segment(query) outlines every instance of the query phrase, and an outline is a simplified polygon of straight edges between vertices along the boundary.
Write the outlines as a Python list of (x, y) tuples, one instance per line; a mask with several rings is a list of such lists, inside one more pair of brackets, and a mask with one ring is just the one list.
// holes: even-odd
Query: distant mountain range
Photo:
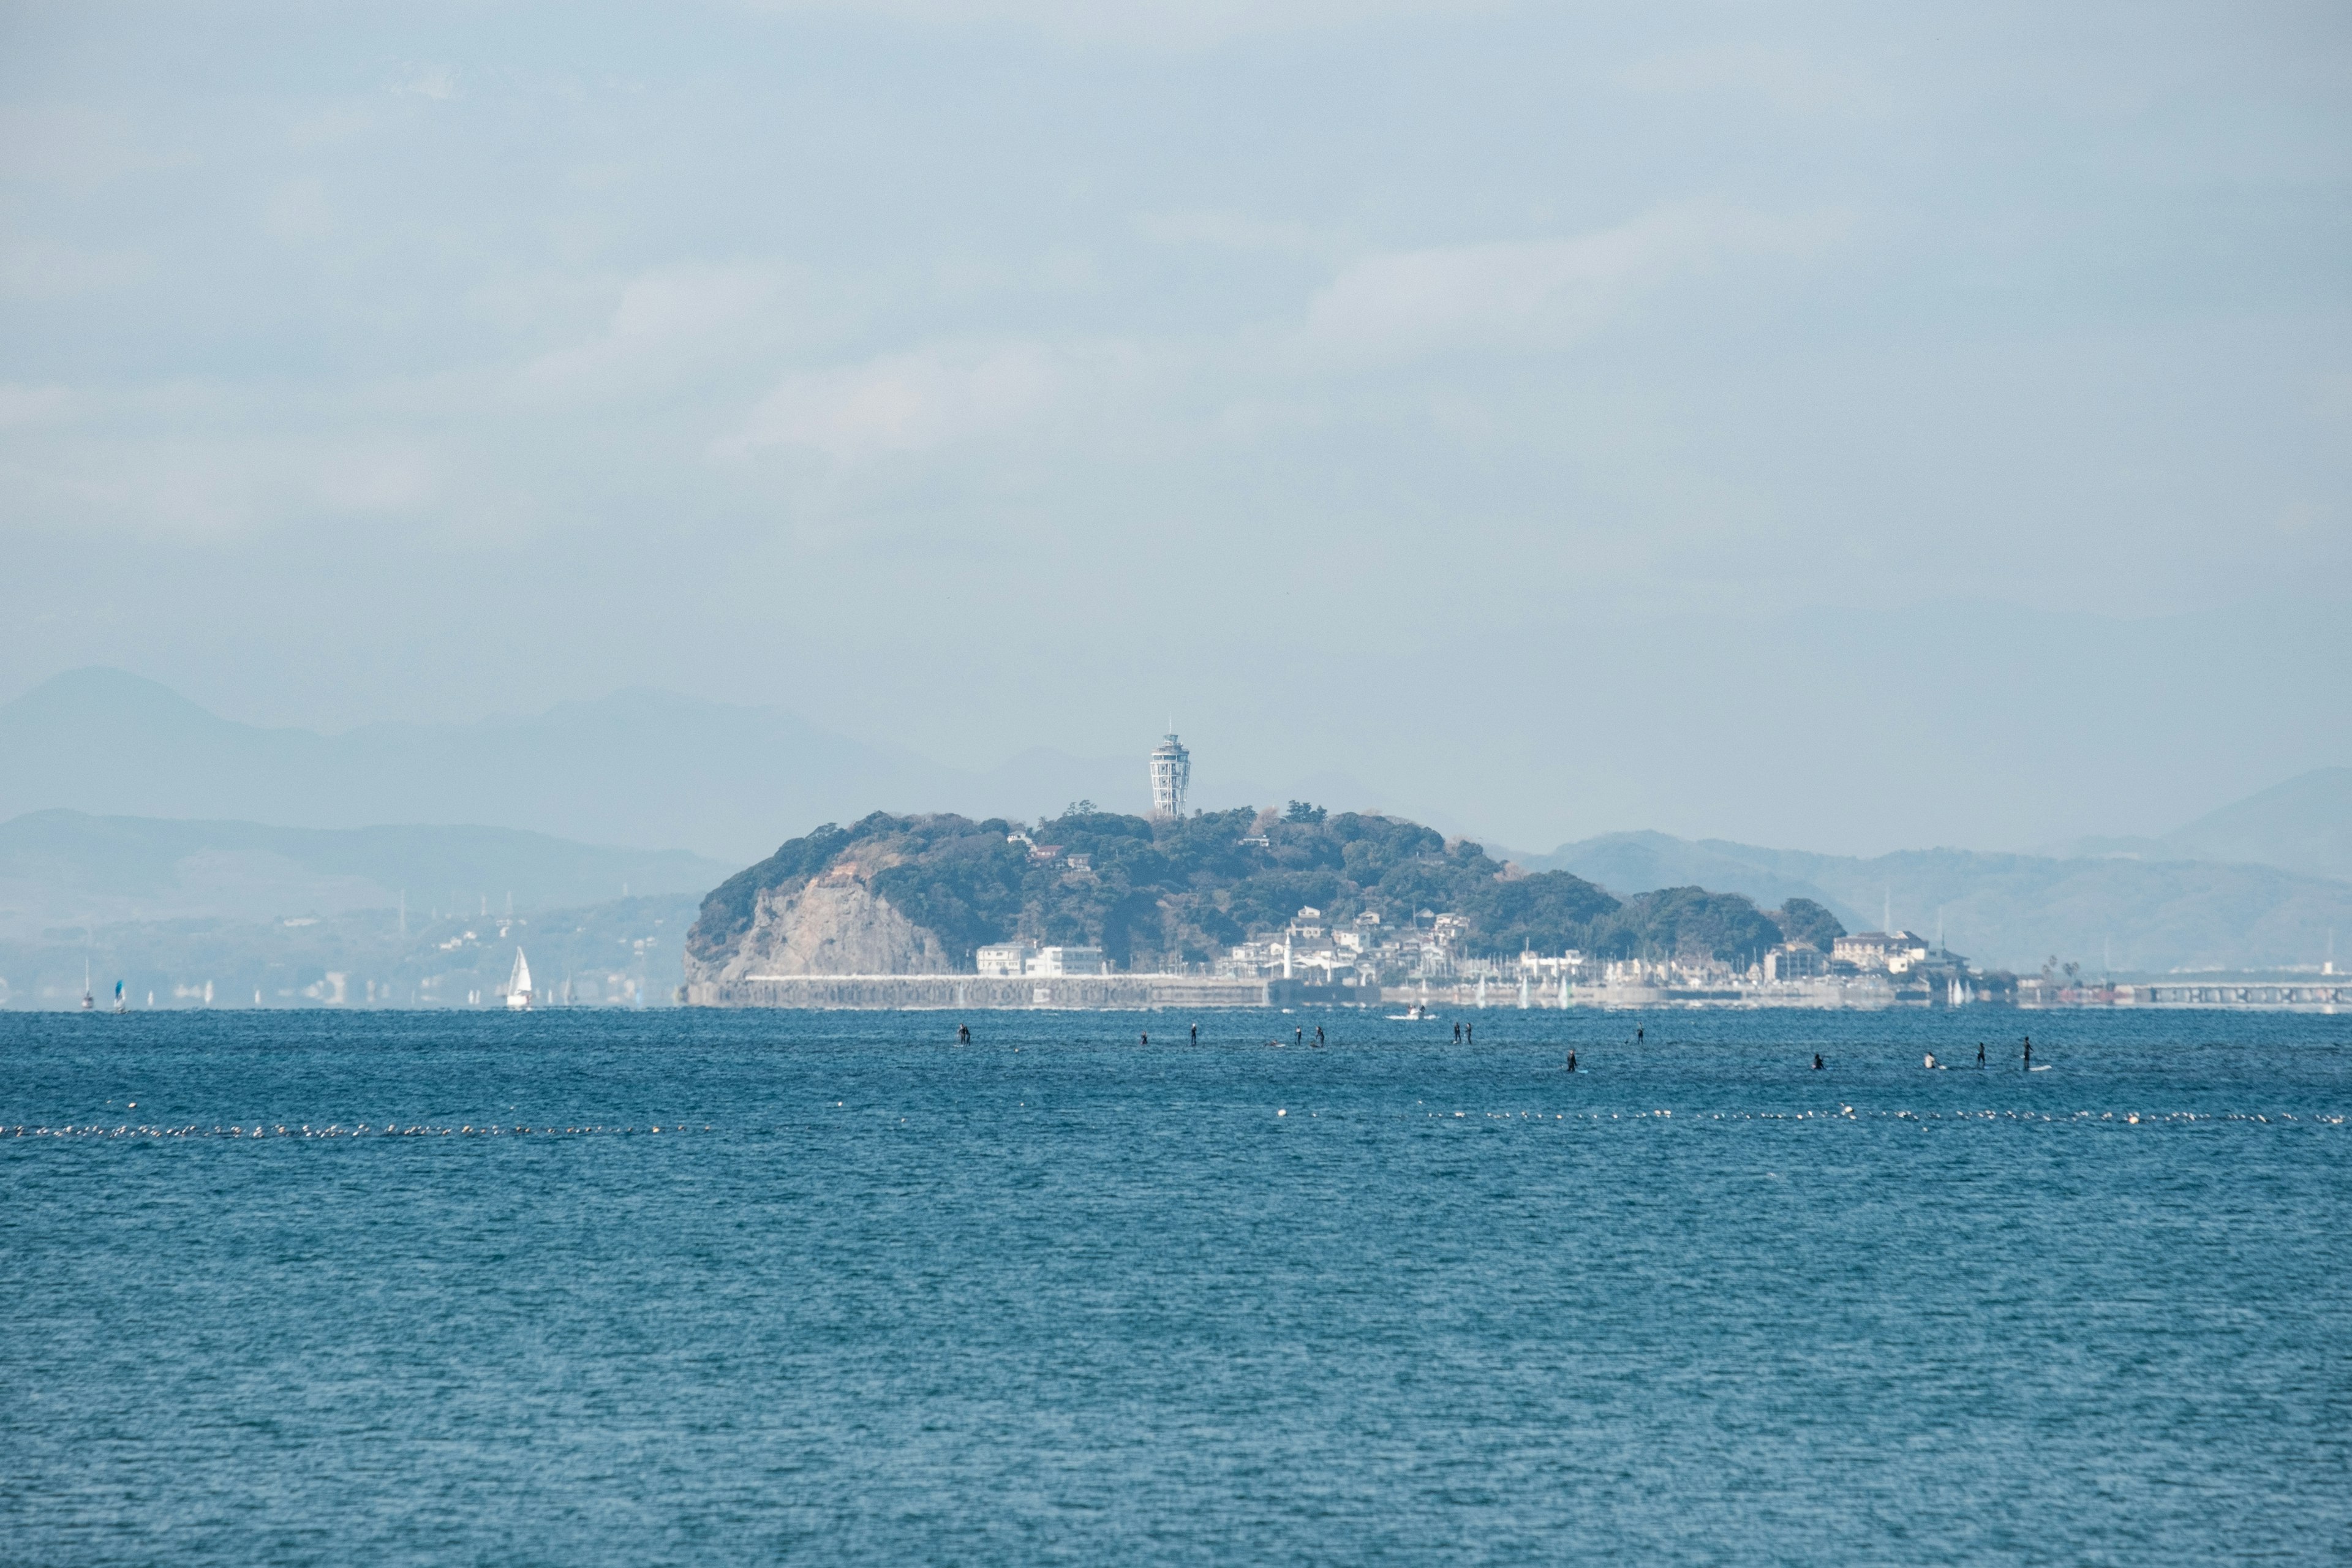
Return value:
[[(391, 908), (404, 891), (412, 910), (566, 908), (621, 895), (699, 892), (823, 821), (852, 822), (877, 809), (1037, 818), (1080, 798), (1136, 811), (1145, 784), (1141, 759), (1085, 759), (1037, 749), (987, 771), (962, 771), (829, 732), (785, 712), (642, 690), (477, 724), (371, 724), (334, 735), (235, 723), (142, 677), (96, 668), (69, 672), (0, 707), (0, 933), (198, 918), (265, 921)], [(1854, 930), (1892, 920), (1933, 936), (1939, 917), (1949, 945), (1985, 964), (2031, 968), (2050, 955), (2112, 968), (2257, 967), (2320, 962), (2336, 936), (2352, 951), (2352, 767), (2304, 774), (2155, 839), (2079, 839), (2038, 855), (1929, 849), (1864, 858), (1625, 832), (1514, 858), (1532, 869), (1568, 869), (1622, 896), (1683, 884), (1747, 894), (1769, 908), (1794, 895), (1828, 904)], [(1285, 796), (1236, 780), (1206, 780), (1194, 792), (1202, 805), (1278, 805)], [(1351, 780), (1305, 780), (1287, 794), (1361, 808), (1371, 795)], [(603, 848), (612, 844), (688, 847), (688, 850)]]
[(2210, 860), (2268, 865), (2309, 875), (2352, 879), (2352, 767), (2317, 769), (2221, 808), (2159, 838), (2080, 838), (2052, 847), (2053, 858), (2120, 858), (2150, 860)]
[[(1850, 929), (1878, 929), (1884, 920), (1932, 937), (1940, 931), (1948, 945), (1981, 965), (2029, 971), (2052, 957), (2118, 972), (2268, 967), (2324, 962), (2337, 936), (2352, 942), (2352, 881), (2291, 872), (2265, 865), (2115, 855), (2066, 858), (1946, 849), (1907, 851), (1864, 859), (1641, 832), (1607, 835), (1522, 861), (1531, 869), (1565, 869), (1619, 893), (1682, 884), (1743, 893), (1769, 906), (1800, 896), (1828, 905)], [(2241, 817), (2245, 841), (2257, 838), (2250, 818)], [(2308, 798), (2288, 786), (2290, 801)]]
[(270, 921), (409, 908), (419, 929), (436, 911), (468, 916), (594, 904), (630, 896), (700, 895), (737, 868), (685, 852), (602, 848), (513, 829), (468, 826), (379, 826), (342, 830), (288, 828), (241, 822), (159, 820), (52, 810), (27, 814), (0, 824), (0, 936), (23, 937), (58, 928), (189, 920)]
[[(463, 724), (368, 724), (338, 734), (248, 725), (218, 717), (159, 683), (119, 670), (92, 668), (59, 675), (0, 708), (0, 819), (53, 807), (123, 816), (256, 821), (299, 827), (349, 828), (384, 823), (498, 825), (593, 843), (684, 847), (741, 866), (824, 821), (850, 822), (877, 808), (1034, 819), (1087, 798), (1111, 809), (1141, 810), (1149, 804), (1144, 758), (1090, 759), (1034, 748), (991, 769), (964, 771), (833, 733), (780, 710), (728, 705), (661, 691), (627, 691), (531, 714)], [(1214, 808), (1278, 800), (1244, 781), (1206, 778), (1195, 789), (1196, 803)], [(1314, 784), (1356, 790), (1349, 781), (1322, 778)]]

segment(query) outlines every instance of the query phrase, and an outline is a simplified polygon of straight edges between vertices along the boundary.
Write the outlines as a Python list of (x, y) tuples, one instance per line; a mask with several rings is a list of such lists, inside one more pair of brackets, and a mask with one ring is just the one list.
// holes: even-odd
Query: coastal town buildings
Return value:
[(1907, 931), (1855, 932), (1834, 938), (1831, 956), (1832, 962), (1852, 966), (1855, 971), (1902, 973), (1927, 959), (1930, 951), (1927, 942)]
[(1027, 940), (980, 946), (975, 952), (977, 973), (990, 977), (1046, 977), (1097, 976), (1110, 973), (1102, 948), (1096, 946), (1040, 945)]

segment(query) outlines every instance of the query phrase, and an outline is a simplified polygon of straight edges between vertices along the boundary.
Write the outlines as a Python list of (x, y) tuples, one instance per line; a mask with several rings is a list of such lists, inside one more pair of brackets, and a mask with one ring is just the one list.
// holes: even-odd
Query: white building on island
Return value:
[(1028, 940), (982, 945), (975, 951), (975, 967), (980, 975), (1002, 978), (1030, 976), (1057, 977), (1101, 975), (1109, 973), (1100, 946), (1041, 946)]

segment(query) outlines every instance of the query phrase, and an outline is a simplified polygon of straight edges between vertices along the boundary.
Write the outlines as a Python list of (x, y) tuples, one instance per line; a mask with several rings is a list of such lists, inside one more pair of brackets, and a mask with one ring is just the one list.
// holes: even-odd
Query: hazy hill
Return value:
[(861, 745), (772, 710), (738, 708), (654, 692), (628, 692), (514, 719), (456, 725), (370, 724), (335, 735), (250, 726), (220, 718), (154, 682), (112, 669), (85, 669), (59, 676), (0, 709), (0, 816), (57, 807), (121, 816), (255, 820), (307, 827), (356, 827), (374, 823), (494, 824), (589, 842), (692, 847), (738, 861), (823, 818), (869, 809), (875, 800), (912, 803), (940, 798), (951, 782), (928, 762)]
[(260, 921), (394, 908), (403, 897), (420, 928), (434, 910), (503, 912), (510, 897), (518, 911), (590, 903), (635, 895), (699, 894), (725, 876), (728, 867), (685, 852), (605, 848), (507, 828), (403, 826), (331, 830), (265, 826), (247, 822), (164, 820), (45, 810), (0, 823), (0, 934), (27, 935), (50, 928), (190, 919)]
[(1574, 872), (1621, 894), (1696, 881), (1772, 903), (1794, 895), (1821, 900), (1853, 929), (1876, 929), (1890, 906), (1894, 922), (1931, 936), (1941, 927), (1950, 947), (1988, 966), (2031, 969), (2049, 956), (2121, 970), (2263, 967), (2318, 963), (2327, 954), (2331, 930), (2352, 940), (2352, 884), (2254, 865), (2119, 858), (2070, 859), (1934, 848), (1862, 859), (1639, 832), (1612, 835), (1568, 846), (1528, 864)]
[(2158, 837), (2083, 837), (2046, 847), (2042, 852), (2056, 858), (2117, 858), (2148, 860), (2208, 860), (2267, 865), (2303, 875), (2352, 879), (2352, 767), (2315, 770), (2220, 808), (2179, 829)]
[[(51, 807), (123, 816), (263, 821), (310, 827), (354, 827), (381, 822), (492, 824), (593, 843), (682, 847), (740, 864), (824, 821), (849, 821), (875, 809), (947, 810), (1033, 820), (1085, 799), (1114, 811), (1148, 806), (1145, 736), (1131, 757), (1086, 758), (1034, 747), (989, 768), (962, 770), (833, 733), (782, 710), (724, 704), (663, 691), (637, 690), (472, 724), (367, 724), (336, 734), (247, 725), (218, 717), (159, 683), (118, 670), (89, 668), (58, 676), (0, 708), (0, 818)], [(1193, 804), (1215, 810), (1299, 795), (1349, 808), (1375, 804), (1373, 793), (1348, 778), (1322, 773), (1278, 789), (1223, 773), (1211, 762), (1196, 774)]]
[[(790, 713), (643, 689), (473, 724), (367, 724), (337, 734), (252, 726), (220, 718), (158, 683), (112, 668), (85, 668), (57, 677), (0, 708), (0, 818), (52, 807), (121, 816), (268, 821), (308, 827), (354, 827), (379, 822), (494, 824), (593, 843), (684, 847), (739, 864), (825, 820), (851, 820), (874, 809), (950, 809), (1031, 819), (1087, 798), (1116, 811), (1148, 805), (1144, 748), (1129, 758), (1085, 758), (1035, 747), (988, 769), (961, 770), (829, 732)], [(1213, 808), (1284, 796), (1205, 769), (1195, 790), (1197, 803)], [(1363, 805), (1368, 792), (1349, 784), (1337, 798)]]
[(499, 1006), (518, 951), (525, 951), (542, 1004), (667, 1005), (675, 1000), (682, 937), (698, 900), (690, 893), (621, 899), (513, 917), (413, 913), (404, 932), (390, 909), (362, 910), (289, 921), (199, 918), (123, 921), (24, 936), (0, 932), (0, 1007), (62, 1009), (78, 1008), (86, 975), (104, 1006), (119, 979), (131, 1009), (229, 1006)]
[(2201, 858), (2264, 864), (2313, 875), (2352, 879), (2352, 768), (2317, 769), (2211, 813), (2163, 838), (2166, 847)]

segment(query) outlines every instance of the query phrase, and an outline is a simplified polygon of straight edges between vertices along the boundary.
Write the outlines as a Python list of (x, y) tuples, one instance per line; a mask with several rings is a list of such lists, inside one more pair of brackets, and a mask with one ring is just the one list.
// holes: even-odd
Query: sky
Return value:
[(108, 5), (0, 5), (0, 699), (89, 663), (134, 669), (240, 721), (338, 730), (375, 720), (467, 721), (645, 687), (785, 709), (846, 735), (980, 768), (1034, 747), (1139, 759), (1172, 719), (1207, 775), (1311, 781), (1530, 848), (1633, 827), (1842, 852), (2158, 832), (2308, 768), (2352, 762), (2352, 11), (2329, 4), (1436, 5), (1404, 0), (708, 4)]

